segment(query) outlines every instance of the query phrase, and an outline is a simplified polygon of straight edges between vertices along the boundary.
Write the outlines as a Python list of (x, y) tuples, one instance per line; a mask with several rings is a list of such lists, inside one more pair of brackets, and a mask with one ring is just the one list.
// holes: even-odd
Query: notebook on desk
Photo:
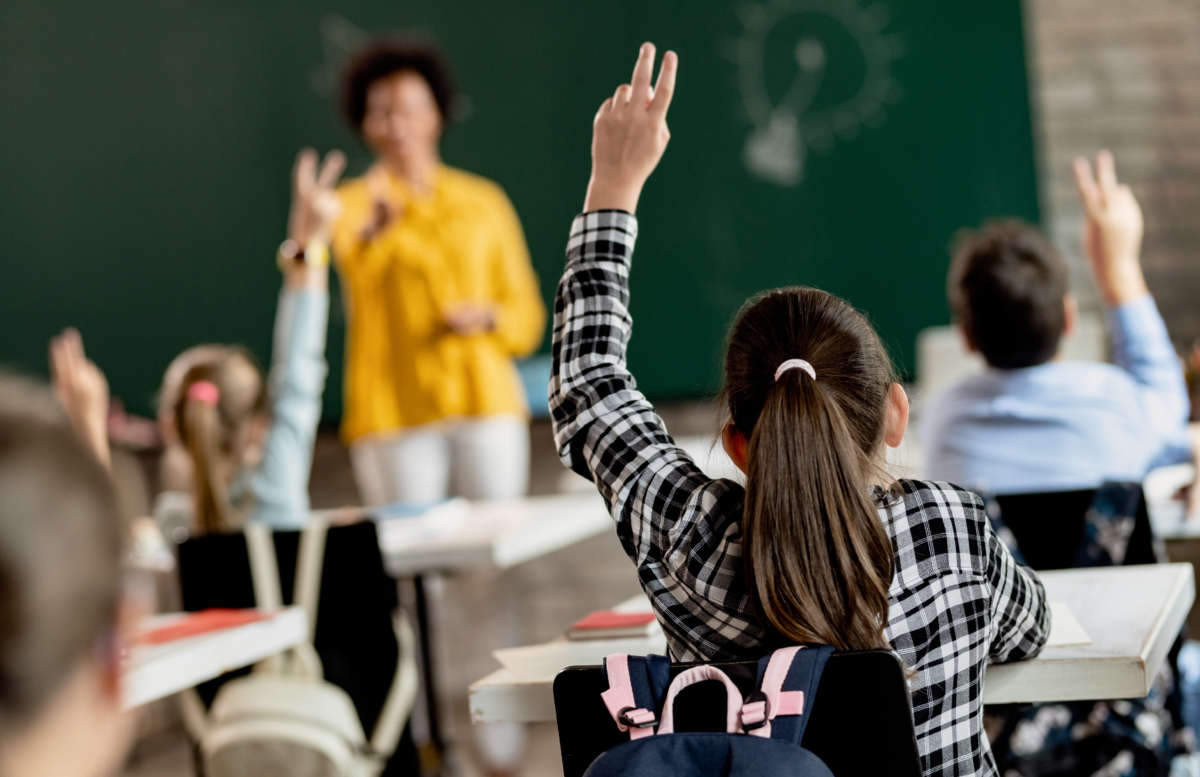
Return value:
[(143, 645), (158, 645), (186, 638), (237, 627), (271, 618), (273, 613), (252, 609), (236, 609), (212, 608), (190, 613), (170, 614), (147, 620), (137, 636), (136, 643)]
[(661, 631), (653, 612), (622, 612), (615, 610), (599, 610), (591, 613), (573, 624), (567, 632), (567, 639), (572, 640), (613, 639), (647, 637)]

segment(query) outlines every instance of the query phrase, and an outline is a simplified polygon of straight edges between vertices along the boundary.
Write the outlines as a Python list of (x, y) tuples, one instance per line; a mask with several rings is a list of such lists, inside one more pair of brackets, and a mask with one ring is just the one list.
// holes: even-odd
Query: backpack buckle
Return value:
[(742, 728), (747, 733), (763, 727), (769, 724), (771, 719), (770, 703), (768, 697), (760, 690), (754, 690), (746, 696), (740, 712)]
[(636, 708), (631, 706), (627, 706), (618, 711), (617, 722), (628, 728), (652, 728), (657, 725), (658, 721), (657, 717), (654, 712), (643, 708)]

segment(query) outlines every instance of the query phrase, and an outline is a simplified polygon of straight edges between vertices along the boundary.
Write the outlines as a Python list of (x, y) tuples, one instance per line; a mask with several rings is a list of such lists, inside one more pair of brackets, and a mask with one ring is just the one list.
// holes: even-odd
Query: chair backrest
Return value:
[[(397, 584), (386, 574), (373, 521), (330, 527), (326, 538), (313, 645), (322, 662), (325, 679), (346, 691), (351, 697), (366, 732), (373, 731), (390, 688), (399, 656), (392, 619), (397, 606)], [(191, 537), (179, 546), (179, 570), (184, 611), (193, 611), (216, 607), (246, 608), (256, 606), (245, 535), (237, 532)], [(284, 603), (292, 603), (300, 531), (276, 531), (273, 536)], [(206, 683), (198, 689), (205, 704), (210, 704), (221, 684), (250, 670), (241, 670)]]
[(1097, 489), (1019, 494), (991, 497), (1000, 514), (992, 518), (1002, 536), (1004, 527), (1012, 533), (1023, 562), (1038, 570), (1099, 566), (1155, 563), (1158, 559), (1146, 504), (1141, 484), (1110, 482)]
[[(896, 777), (916, 777), (921, 774), (915, 739), (910, 698), (901, 662), (888, 650), (833, 653), (825, 667), (801, 744), (822, 759), (838, 777), (887, 774)], [(614, 725), (600, 695), (609, 686), (600, 667), (570, 667), (559, 673), (553, 684), (564, 777), (581, 777), (596, 756), (628, 739)], [(704, 682), (688, 688), (679, 695), (674, 706), (678, 730), (701, 731), (724, 731), (724, 689), (716, 683)], [(754, 689), (757, 666), (756, 661), (715, 662), (745, 694)], [(676, 664), (671, 667), (672, 678), (693, 664)]]

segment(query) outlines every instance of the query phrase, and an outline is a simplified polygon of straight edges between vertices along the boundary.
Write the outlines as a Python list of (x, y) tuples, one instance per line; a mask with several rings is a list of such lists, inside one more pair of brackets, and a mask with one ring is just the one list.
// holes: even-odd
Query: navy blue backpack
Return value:
[[(630, 739), (599, 755), (587, 770), (584, 777), (659, 777), (666, 775), (749, 777), (792, 775), (799, 777), (832, 777), (832, 773), (821, 759), (800, 745), (823, 670), (833, 649), (829, 647), (791, 647), (780, 649), (758, 662), (756, 689), (745, 697), (728, 675), (715, 665), (691, 666), (670, 680), (670, 660), (661, 656), (633, 657), (619, 653), (605, 659), (605, 677), (608, 687), (601, 695), (614, 725)], [(683, 720), (696, 717), (680, 703), (679, 693), (698, 684), (724, 686), (724, 731), (685, 731)], [(711, 692), (702, 698), (715, 698)]]

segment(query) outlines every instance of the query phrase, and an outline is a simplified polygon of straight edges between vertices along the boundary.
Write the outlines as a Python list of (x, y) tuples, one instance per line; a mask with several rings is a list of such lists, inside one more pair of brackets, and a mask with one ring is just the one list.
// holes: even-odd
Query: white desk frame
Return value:
[[(1155, 565), (1051, 571), (1040, 574), (1050, 600), (1065, 602), (1092, 639), (1091, 645), (1049, 648), (1033, 660), (989, 667), (985, 685), (985, 704), (1103, 699), (1136, 698), (1146, 696), (1186, 618), (1194, 599), (1193, 571), (1190, 564)], [(567, 665), (593, 663), (588, 660), (571, 662), (551, 671), (516, 672), (503, 667), (471, 685), (470, 708), (474, 722), (545, 722), (555, 720), (551, 687), (556, 673)], [(661, 642), (647, 640), (629, 652), (661, 652)]]
[[(155, 645), (138, 645), (133, 648), (123, 680), (124, 705), (133, 708), (195, 686), (229, 671), (253, 664), (307, 641), (309, 637), (307, 617), (301, 607), (289, 607), (265, 620)], [(142, 624), (147, 629), (165, 625), (183, 614), (170, 614), (152, 617)]]

